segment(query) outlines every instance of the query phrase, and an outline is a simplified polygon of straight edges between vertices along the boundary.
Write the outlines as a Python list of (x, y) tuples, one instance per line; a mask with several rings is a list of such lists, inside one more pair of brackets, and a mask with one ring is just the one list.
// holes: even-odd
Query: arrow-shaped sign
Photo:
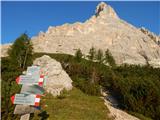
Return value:
[(15, 95), (11, 97), (11, 100), (13, 104), (19, 104), (28, 105), (39, 106), (40, 100), (40, 95), (28, 94), (15, 94)]
[(34, 84), (42, 86), (43, 85), (44, 77), (43, 75), (33, 75), (35, 76), (31, 75), (20, 75), (20, 76), (16, 78), (16, 80), (17, 84), (21, 84), (30, 85)]
[(27, 74), (30, 75), (35, 75), (40, 74), (40, 67), (38, 66), (31, 66), (27, 68)]
[(21, 89), (21, 93), (26, 94), (34, 94), (43, 95), (44, 93), (44, 89), (41, 87), (37, 85), (23, 85)]

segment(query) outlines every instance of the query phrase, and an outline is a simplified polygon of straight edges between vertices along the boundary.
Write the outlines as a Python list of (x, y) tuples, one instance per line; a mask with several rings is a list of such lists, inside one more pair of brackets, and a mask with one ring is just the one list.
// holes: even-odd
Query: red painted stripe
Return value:
[(44, 78), (44, 75), (40, 75), (40, 78)]
[(37, 93), (36, 98), (40, 98), (40, 94), (39, 96)]
[(20, 80), (20, 77), (17, 77), (16, 80), (17, 85), (18, 84)]
[(43, 82), (39, 82), (38, 85), (41, 86), (43, 85)]
[(35, 102), (35, 106), (39, 106), (39, 102)]
[(13, 96), (15, 95), (11, 96), (11, 101), (13, 105), (14, 103), (15, 96)]

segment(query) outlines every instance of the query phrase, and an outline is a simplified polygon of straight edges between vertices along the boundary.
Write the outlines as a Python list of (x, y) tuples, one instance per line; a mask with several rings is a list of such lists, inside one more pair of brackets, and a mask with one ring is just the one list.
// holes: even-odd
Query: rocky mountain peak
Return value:
[(95, 13), (96, 17), (107, 17), (118, 18), (118, 16), (115, 11), (111, 6), (106, 4), (105, 2), (102, 2), (98, 4), (96, 8)]
[[(74, 55), (77, 49), (81, 49), (82, 52), (86, 57), (89, 52), (90, 48), (93, 47), (97, 50), (100, 49), (104, 52), (108, 49), (110, 50), (117, 64), (138, 64), (142, 65), (149, 64), (155, 67), (160, 67), (160, 42), (160, 37), (147, 30), (144, 28), (138, 29), (132, 25), (121, 19), (118, 16), (112, 7), (108, 5), (104, 2), (97, 5), (96, 11), (94, 15), (83, 23), (78, 22), (71, 24), (64, 24), (60, 26), (50, 26), (46, 32), (41, 32), (36, 36), (31, 38), (34, 48), (34, 52), (55, 53), (64, 53)], [(4, 57), (7, 53), (8, 46), (3, 46), (2, 53)]]

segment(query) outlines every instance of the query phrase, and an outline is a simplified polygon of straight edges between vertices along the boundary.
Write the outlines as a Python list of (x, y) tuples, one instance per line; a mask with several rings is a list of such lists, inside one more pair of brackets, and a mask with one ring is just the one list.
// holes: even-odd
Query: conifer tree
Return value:
[(92, 61), (93, 61), (95, 57), (96, 51), (94, 47), (92, 47), (89, 52), (88, 59)]
[(76, 59), (78, 62), (82, 60), (81, 59), (83, 55), (80, 49), (78, 49), (75, 54)]
[(113, 68), (116, 64), (115, 61), (112, 55), (109, 50), (108, 48), (106, 52), (105, 50), (105, 62), (108, 63), (109, 63), (109, 66), (110, 64)]
[(102, 63), (103, 61), (103, 51), (100, 49), (97, 51), (96, 58), (98, 61), (98, 62)]
[(11, 61), (14, 65), (19, 66), (19, 67), (24, 69), (27, 66), (32, 64), (33, 56), (32, 58), (33, 52), (33, 50), (32, 45), (30, 41), (30, 39), (27, 34), (22, 34), (21, 36), (17, 38), (11, 47), (8, 51), (9, 57)]
[(28, 36), (26, 35), (28, 34), (22, 34), (21, 36), (17, 38), (8, 51), (8, 57), (2, 59), (2, 79), (2, 87), (3, 91), (2, 93), (3, 99), (4, 99), (2, 103), (4, 112), (4, 116), (3, 119), (7, 120), (10, 115), (10, 113), (12, 113), (13, 106), (12, 104), (11, 106), (10, 97), (14, 92), (19, 90), (19, 87), (15, 82), (16, 77), (28, 66), (32, 64), (33, 56), (33, 51), (32, 45)]

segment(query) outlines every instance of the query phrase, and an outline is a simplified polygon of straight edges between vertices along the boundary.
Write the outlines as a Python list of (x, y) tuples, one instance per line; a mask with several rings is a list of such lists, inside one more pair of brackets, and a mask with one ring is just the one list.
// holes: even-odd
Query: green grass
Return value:
[[(34, 57), (39, 57), (44, 55), (44, 54), (48, 55), (53, 58), (62, 63), (62, 65), (65, 70), (71, 78), (73, 81), (73, 85), (78, 88), (82, 90), (85, 93), (92, 95), (98, 95), (96, 94), (92, 94), (95, 90), (93, 86), (89, 87), (90, 86), (85, 83), (89, 83), (85, 81), (88, 81), (92, 79), (92, 77), (93, 73), (97, 73), (95, 75), (95, 81), (98, 81), (96, 85), (100, 85), (106, 88), (111, 89), (116, 93), (119, 95), (117, 95), (121, 106), (122, 107), (127, 111), (131, 111), (135, 113), (136, 114), (132, 114), (143, 120), (147, 120), (150, 119), (146, 117), (150, 117), (156, 120), (159, 120), (160, 116), (160, 103), (159, 99), (160, 95), (159, 89), (160, 81), (159, 82), (160, 74), (160, 69), (156, 68), (153, 68), (149, 66), (124, 65), (120, 66), (110, 67), (84, 59), (81, 59), (81, 61), (77, 61), (73, 56), (65, 54), (52, 54), (40, 53), (36, 53)], [(70, 65), (68, 66), (70, 67), (65, 67), (66, 64)]]
[[(111, 120), (108, 116), (109, 111), (108, 110), (106, 106), (105, 107), (104, 102), (100, 97), (96, 96), (90, 96), (86, 94), (85, 94), (78, 89), (77, 88), (73, 88), (71, 91), (63, 93), (63, 97), (54, 97), (50, 94), (48, 94), (44, 97), (43, 98), (41, 102), (42, 109), (41, 114), (39, 113), (34, 114), (32, 120), (44, 119), (55, 120)], [(42, 114), (43, 118), (41, 116)]]

